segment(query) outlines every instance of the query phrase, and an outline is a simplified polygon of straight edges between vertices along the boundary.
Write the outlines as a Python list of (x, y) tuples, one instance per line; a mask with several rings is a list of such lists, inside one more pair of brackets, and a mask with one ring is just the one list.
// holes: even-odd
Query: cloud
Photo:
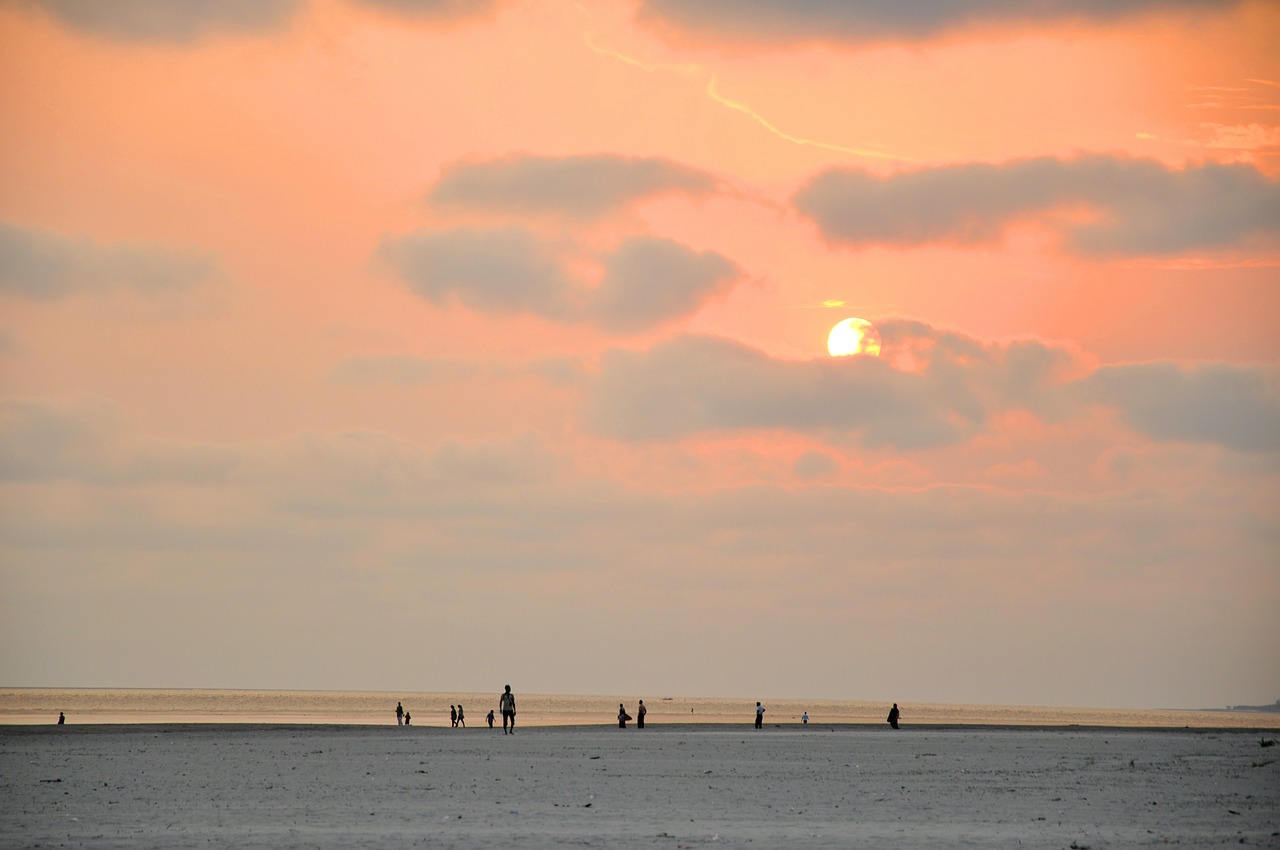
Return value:
[(415, 292), (436, 304), (447, 304), (453, 299), (476, 311), (505, 313), (530, 312), (549, 318), (565, 318), (578, 309), (573, 304), (574, 288), (549, 250), (537, 241), (531, 232), (520, 227), (489, 229), (455, 229), (443, 231), (421, 231), (411, 235), (384, 240), (380, 252)]
[(600, 154), (564, 157), (516, 156), (490, 161), (456, 163), (445, 168), (440, 178), (426, 196), (432, 205), (517, 214), (553, 213), (575, 217), (591, 217), (622, 208), (637, 201), (665, 193), (680, 192), (697, 196), (717, 191), (718, 181), (708, 173), (662, 158), (647, 158)]
[(116, 288), (128, 288), (149, 296), (189, 289), (219, 276), (219, 268), (210, 257), (190, 251), (179, 251), (155, 245), (100, 245), (85, 237), (71, 238), (57, 234), (23, 228), (0, 221), (0, 290), (33, 300), (51, 300), (79, 293), (100, 293)]
[(920, 324), (887, 322), (881, 325), (882, 338), (905, 344), (908, 338), (917, 343), (913, 371), (896, 369), (885, 358), (827, 358), (803, 361), (782, 360), (728, 339), (686, 335), (641, 352), (615, 351), (608, 354), (584, 406), (588, 423), (601, 433), (627, 440), (672, 438), (700, 432), (772, 429), (812, 432), (832, 431), (853, 435), (866, 445), (916, 449), (957, 443), (982, 430), (993, 413), (1010, 408), (1038, 407), (1043, 389), (1063, 380), (1072, 362), (1069, 355), (1037, 342), (985, 344)]
[(278, 29), (286, 23), (301, 4), (295, 0), (142, 0), (22, 0), (24, 5), (40, 8), (71, 28), (91, 35), (126, 41), (163, 42), (192, 42), (214, 34)]
[(1165, 363), (1104, 367), (1091, 373), (1073, 352), (1038, 341), (985, 342), (911, 321), (893, 320), (879, 325), (887, 354), (880, 358), (781, 360), (731, 340), (686, 334), (645, 351), (614, 351), (606, 356), (584, 402), (584, 421), (599, 434), (630, 441), (677, 438), (702, 433), (778, 430), (848, 436), (867, 446), (914, 450), (960, 443), (988, 431), (1003, 414), (1023, 410), (1048, 422), (1085, 414), (1091, 406), (1114, 410), (1131, 427), (1154, 440), (1210, 443), (1243, 452), (1280, 452), (1280, 379), (1258, 367), (1215, 365), (1188, 369)]
[(441, 20), (452, 20), (470, 17), (478, 17), (489, 13), (500, 5), (500, 0), (357, 0), (364, 5), (382, 9), (396, 14)]
[(1060, 230), (1069, 249), (1086, 254), (1165, 255), (1243, 245), (1255, 240), (1275, 242), (1280, 234), (1280, 183), (1248, 165), (1207, 163), (1174, 170), (1154, 161), (1088, 154), (1071, 160), (1044, 157), (1003, 163), (944, 166), (881, 176), (857, 169), (829, 169), (812, 178), (792, 199), (798, 212), (814, 220), (828, 241), (858, 247), (875, 244), (904, 246), (934, 243), (975, 244), (996, 242), (1013, 223), (1032, 219)]
[(140, 442), (129, 438), (121, 426), (115, 405), (95, 399), (0, 398), (0, 481), (72, 480), (104, 485), (150, 482), (181, 483), (205, 483), (224, 480), (239, 463), (238, 455), (226, 446), (151, 440)]
[(712, 251), (696, 252), (673, 240), (653, 238), (637, 238), (624, 243), (606, 259), (606, 278), (593, 298), (592, 310), (607, 326), (632, 330), (642, 330), (694, 312), (709, 298), (727, 291), (742, 272), (737, 266), (722, 255)]
[(761, 42), (786, 43), (809, 41), (862, 42), (897, 39), (925, 39), (946, 31), (973, 26), (1071, 21), (1110, 21), (1142, 13), (1168, 11), (1227, 10), (1238, 4), (1235, 0), (1048, 0), (1028, 4), (1022, 0), (958, 0), (954, 2), (905, 3), (898, 0), (793, 0), (783, 3), (772, 0), (643, 0), (638, 12), (639, 19), (661, 30), (695, 33), (700, 36)]
[(671, 240), (648, 237), (632, 238), (601, 258), (606, 272), (598, 288), (567, 271), (565, 260), (529, 231), (515, 226), (485, 230), (459, 229), (423, 232), (384, 240), (380, 253), (414, 291), (436, 304), (456, 302), (476, 311), (503, 313), (525, 312), (560, 322), (594, 322), (616, 330), (640, 331), (692, 314), (711, 298), (726, 291), (741, 272), (730, 260), (713, 251), (698, 252)]
[(1241, 452), (1280, 452), (1280, 374), (1257, 367), (1217, 364), (1186, 366), (1159, 362), (1104, 366), (1083, 383), (1088, 398), (1115, 408), (1132, 427), (1158, 440), (1214, 443)]

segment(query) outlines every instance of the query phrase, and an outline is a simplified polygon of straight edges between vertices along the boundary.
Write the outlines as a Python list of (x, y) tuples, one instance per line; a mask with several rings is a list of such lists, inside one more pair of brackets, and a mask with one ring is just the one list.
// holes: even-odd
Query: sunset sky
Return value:
[[(903, 2), (899, 0), (234, 0), (0, 0), (0, 686), (276, 688), (518, 692), (1184, 708), (1275, 702), (1280, 687), (1280, 3), (1202, 0)], [(850, 316), (875, 323), (881, 356), (829, 357), (827, 332)]]

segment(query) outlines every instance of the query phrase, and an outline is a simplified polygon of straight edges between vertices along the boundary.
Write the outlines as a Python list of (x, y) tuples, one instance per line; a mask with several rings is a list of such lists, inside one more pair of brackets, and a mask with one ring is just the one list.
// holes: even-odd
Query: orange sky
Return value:
[[(55, 0), (0, 5), (0, 428), (0, 446), (0, 685), (484, 689), (501, 680), (534, 691), (1197, 707), (1280, 697), (1274, 668), (1280, 388), (1273, 317), (1280, 315), (1280, 11), (1271, 3), (1142, 3), (1103, 18), (956, 3), (937, 21), (886, 2), (766, 4), (644, 0), (592, 3), (287, 0), (166, 16), (160, 0), (128, 0), (106, 12)], [(826, 332), (848, 315), (875, 321), (886, 342), (880, 361), (828, 359)]]

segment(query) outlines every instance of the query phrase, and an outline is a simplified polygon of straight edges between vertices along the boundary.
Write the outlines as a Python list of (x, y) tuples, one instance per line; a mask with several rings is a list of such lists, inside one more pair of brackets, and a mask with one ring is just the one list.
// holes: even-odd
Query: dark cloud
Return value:
[(500, 313), (527, 312), (555, 321), (592, 322), (628, 332), (640, 331), (692, 314), (710, 298), (725, 291), (741, 273), (731, 261), (716, 252), (698, 252), (671, 240), (643, 237), (629, 240), (603, 259), (606, 275), (598, 289), (566, 272), (563, 261), (530, 231), (513, 227), (487, 230), (460, 229), (424, 232), (385, 240), (380, 252), (414, 291), (436, 304), (448, 304), (452, 299), (475, 311)]
[(1216, 364), (1189, 366), (1158, 362), (1104, 366), (1084, 382), (1087, 398), (1115, 408), (1132, 427), (1158, 440), (1214, 443), (1242, 452), (1280, 452), (1280, 376), (1257, 367)]
[(704, 195), (715, 191), (718, 183), (711, 175), (663, 158), (641, 158), (602, 154), (564, 157), (516, 156), (484, 162), (456, 163), (445, 168), (439, 180), (426, 196), (429, 203), (437, 205), (516, 214), (556, 213), (569, 216), (588, 217), (618, 209), (643, 198), (670, 192)]
[(96, 36), (128, 41), (189, 42), (214, 34), (275, 29), (285, 24), (301, 4), (298, 0), (18, 0), (24, 5), (43, 9), (70, 28)]
[(643, 0), (637, 16), (643, 21), (662, 30), (695, 33), (703, 37), (778, 43), (813, 41), (862, 42), (897, 39), (923, 39), (950, 30), (973, 26), (1071, 21), (1109, 21), (1147, 12), (1171, 11), (1226, 10), (1238, 5), (1238, 0), (1039, 0), (925, 0), (919, 3), (896, 0), (654, 0)]
[(444, 231), (425, 231), (384, 241), (380, 251), (413, 290), (434, 303), (446, 304), (453, 300), (480, 312), (529, 312), (555, 319), (568, 318), (578, 310), (573, 303), (574, 288), (550, 251), (525, 229), (511, 227), (492, 229), (456, 229)]
[(1221, 365), (1185, 369), (1162, 363), (1105, 367), (1082, 377), (1083, 365), (1071, 352), (1036, 341), (984, 342), (916, 322), (895, 320), (880, 325), (886, 356), (881, 358), (826, 358), (804, 361), (782, 360), (727, 339), (684, 335), (645, 351), (615, 351), (608, 355), (585, 400), (586, 422), (600, 433), (626, 440), (678, 438), (689, 434), (777, 429), (849, 435), (864, 444), (911, 450), (959, 443), (985, 431), (993, 420), (1008, 411), (1023, 410), (1047, 420), (1082, 414), (1090, 405), (1114, 409), (1130, 426), (1156, 440), (1206, 442), (1241, 451), (1280, 451), (1280, 381), (1257, 368)]
[(641, 330), (693, 313), (710, 297), (727, 291), (740, 274), (738, 267), (722, 255), (713, 251), (697, 252), (675, 241), (655, 238), (637, 238), (625, 243), (606, 260), (606, 278), (593, 297), (592, 311), (608, 326), (622, 329)]
[(999, 165), (973, 164), (938, 167), (880, 177), (859, 169), (832, 169), (816, 175), (796, 195), (793, 202), (800, 213), (813, 219), (829, 241), (853, 246), (946, 243), (974, 244), (996, 241), (1012, 223), (1032, 218), (1060, 229), (1069, 248), (1084, 254), (1164, 255), (1237, 246), (1255, 240), (1275, 242), (1280, 234), (1280, 183), (1248, 165), (1203, 164), (1174, 170), (1152, 161), (1089, 154), (1069, 161), (1048, 157), (1013, 161)]
[(883, 338), (904, 344), (908, 336), (917, 343), (912, 372), (894, 368), (885, 358), (826, 358), (804, 361), (780, 360), (734, 341), (702, 336), (682, 336), (644, 352), (614, 351), (604, 359), (602, 370), (586, 401), (587, 420), (600, 432), (624, 439), (660, 439), (701, 432), (770, 429), (841, 432), (856, 435), (864, 444), (908, 449), (953, 444), (981, 431), (992, 414), (1008, 408), (1037, 406), (1040, 392), (1060, 380), (1071, 358), (1036, 341), (1005, 345), (983, 344), (919, 324), (886, 322), (881, 328)]
[(441, 20), (452, 20), (482, 16), (494, 10), (501, 4), (501, 0), (357, 0), (360, 4), (385, 10), (396, 14)]
[(100, 245), (84, 237), (72, 238), (48, 232), (26, 229), (0, 221), (0, 290), (35, 300), (56, 299), (76, 293), (103, 292), (113, 288), (129, 288), (148, 295), (184, 290), (216, 278), (219, 274), (217, 265), (207, 256), (188, 251), (177, 251), (157, 245)]

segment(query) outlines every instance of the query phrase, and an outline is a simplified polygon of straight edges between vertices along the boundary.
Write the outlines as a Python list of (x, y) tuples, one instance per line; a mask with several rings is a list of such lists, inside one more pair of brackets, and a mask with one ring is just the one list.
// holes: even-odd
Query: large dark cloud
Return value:
[(1280, 383), (1274, 374), (1258, 368), (1219, 364), (1203, 364), (1191, 366), (1159, 362), (1104, 366), (1084, 382), (1088, 398), (1116, 408), (1129, 424), (1154, 438), (1162, 440), (1217, 443), (1242, 452), (1274, 452), (1280, 449)]
[(380, 252), (414, 291), (438, 305), (455, 301), (476, 311), (505, 313), (526, 312), (556, 321), (591, 322), (622, 331), (640, 331), (692, 314), (710, 298), (725, 291), (741, 274), (736, 265), (715, 251), (698, 252), (672, 240), (644, 237), (630, 239), (602, 259), (606, 275), (596, 288), (566, 271), (566, 261), (529, 231), (515, 226), (485, 230), (461, 229), (423, 232), (385, 240)]
[(287, 22), (301, 3), (297, 0), (19, 0), (22, 4), (43, 9), (71, 28), (93, 35), (128, 41), (188, 42), (218, 33), (244, 32), (277, 28)]
[(834, 41), (861, 42), (895, 39), (923, 39), (945, 31), (973, 26), (1080, 20), (1108, 21), (1145, 12), (1212, 10), (1227, 9), (1238, 5), (1238, 0), (1011, 0), (800, 0), (643, 0), (638, 14), (641, 20), (661, 29), (690, 32), (705, 37), (761, 42)]
[(1069, 248), (1089, 254), (1165, 255), (1235, 246), (1258, 240), (1274, 243), (1280, 235), (1280, 182), (1247, 165), (1203, 164), (1173, 170), (1153, 161), (1089, 155), (1067, 160), (1046, 157), (991, 164), (944, 166), (881, 176), (857, 169), (830, 169), (815, 176), (793, 198), (797, 210), (814, 220), (828, 241), (853, 246), (880, 244), (905, 246), (932, 243), (974, 244), (995, 241), (1014, 222), (1032, 218), (1060, 229)]
[(708, 298), (727, 291), (741, 273), (737, 266), (722, 255), (713, 251), (696, 252), (673, 240), (652, 238), (636, 238), (624, 244), (606, 259), (606, 279), (593, 296), (592, 311), (606, 325), (621, 329), (641, 330), (695, 312)]
[(454, 299), (472, 309), (484, 312), (530, 312), (552, 318), (566, 318), (578, 311), (573, 302), (574, 288), (551, 252), (537, 240), (531, 232), (521, 228), (509, 227), (492, 229), (455, 229), (443, 231), (425, 231), (384, 241), (381, 252), (413, 290), (434, 303), (445, 304)]
[(847, 432), (874, 446), (889, 445), (907, 449), (953, 444), (981, 431), (991, 416), (1007, 408), (1037, 406), (1042, 392), (1060, 380), (1071, 360), (1066, 354), (1035, 342), (989, 345), (913, 323), (884, 323), (881, 335), (905, 345), (908, 336), (917, 342), (913, 371), (897, 370), (884, 359), (866, 358), (780, 360), (729, 339), (684, 335), (642, 352), (615, 351), (608, 356), (586, 402), (587, 419), (598, 431), (625, 439), (660, 439), (701, 432), (770, 429)]
[(701, 433), (780, 429), (846, 435), (868, 445), (911, 450), (958, 443), (987, 430), (992, 422), (1009, 411), (1026, 410), (1046, 420), (1082, 414), (1092, 405), (1112, 409), (1134, 429), (1156, 440), (1212, 443), (1240, 451), (1280, 451), (1280, 396), (1274, 376), (1257, 367), (1220, 365), (1181, 369), (1168, 363), (1105, 367), (1083, 377), (1084, 366), (1071, 352), (1038, 341), (984, 342), (910, 321), (887, 321), (880, 327), (888, 358), (781, 360), (731, 340), (683, 335), (646, 351), (614, 351), (606, 357), (584, 406), (587, 424), (600, 433), (626, 440), (665, 439)]
[(55, 299), (78, 293), (99, 293), (115, 288), (129, 288), (148, 295), (184, 290), (216, 278), (220, 274), (216, 263), (207, 255), (155, 245), (133, 244), (101, 245), (85, 237), (70, 237), (0, 222), (0, 290), (35, 300)]
[(640, 199), (671, 192), (704, 195), (716, 190), (718, 182), (709, 174), (663, 158), (645, 158), (601, 154), (563, 157), (515, 156), (492, 161), (456, 163), (445, 168), (440, 178), (427, 195), (427, 200), (434, 205), (516, 214), (551, 213), (580, 217), (590, 217), (623, 207)]

